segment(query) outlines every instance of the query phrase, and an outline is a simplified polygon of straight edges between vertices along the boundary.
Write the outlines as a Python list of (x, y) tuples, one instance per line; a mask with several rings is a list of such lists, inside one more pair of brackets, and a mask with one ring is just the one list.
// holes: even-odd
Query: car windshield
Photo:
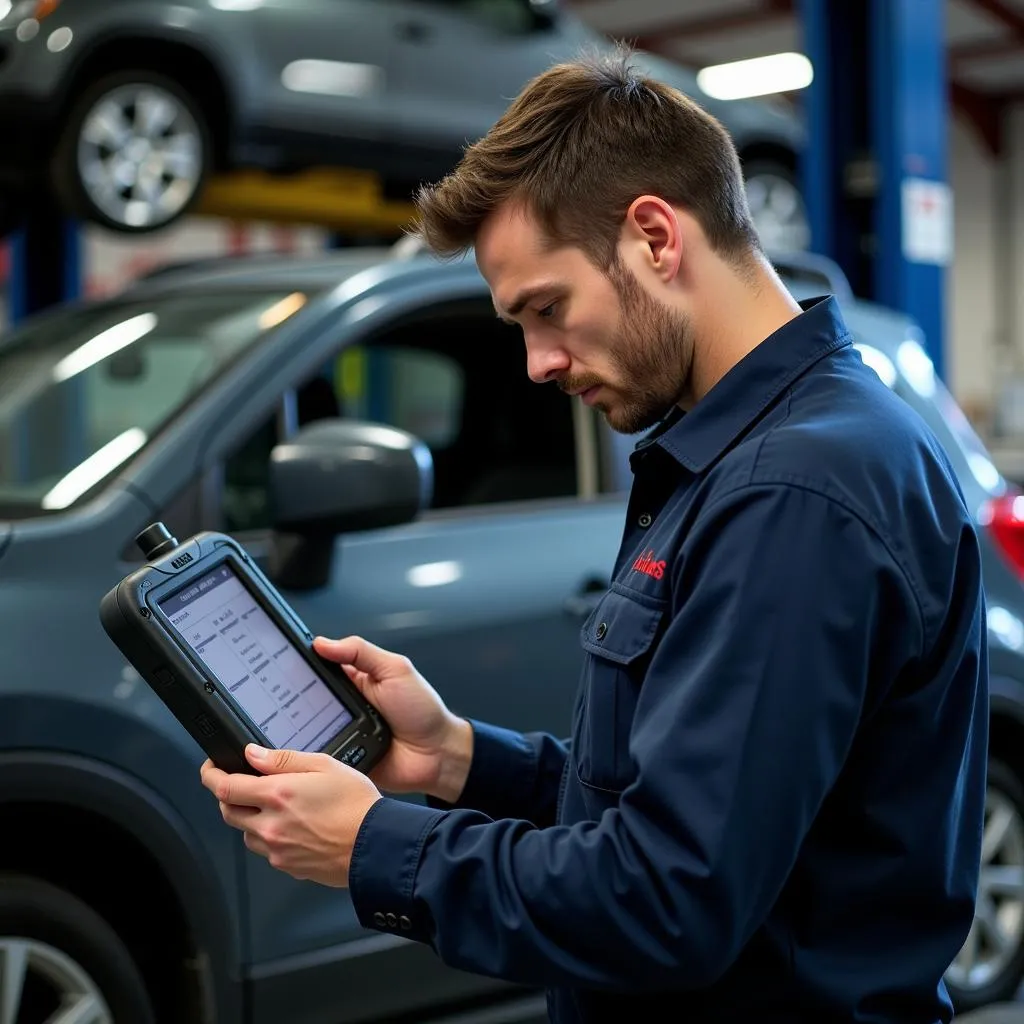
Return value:
[(0, 336), (0, 518), (21, 518), (71, 508), (125, 464), (173, 417), (232, 362), (305, 304), (306, 296), (295, 292), (202, 291), (143, 299), (128, 296), (107, 302), (65, 307), (40, 316)]

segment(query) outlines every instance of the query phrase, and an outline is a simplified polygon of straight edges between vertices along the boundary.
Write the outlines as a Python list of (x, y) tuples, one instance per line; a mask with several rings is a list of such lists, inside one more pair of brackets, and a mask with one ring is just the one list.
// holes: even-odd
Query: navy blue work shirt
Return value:
[(742, 359), (687, 415), (672, 415), (637, 448), (625, 533), (610, 589), (581, 630), (586, 662), (569, 747), (546, 735), (522, 735), (474, 722), (474, 761), (458, 807), (423, 806), (384, 797), (370, 810), (357, 837), (350, 874), (351, 893), (361, 924), (428, 943), (449, 966), (547, 988), (554, 1023), (661, 1020), (668, 995), (672, 1021), (933, 1024), (953, 1016), (941, 976), (967, 937), (973, 919), (983, 817), (988, 721), (985, 613), (978, 539), (949, 461), (923, 421), (861, 361), (833, 297), (802, 302), (803, 312)]

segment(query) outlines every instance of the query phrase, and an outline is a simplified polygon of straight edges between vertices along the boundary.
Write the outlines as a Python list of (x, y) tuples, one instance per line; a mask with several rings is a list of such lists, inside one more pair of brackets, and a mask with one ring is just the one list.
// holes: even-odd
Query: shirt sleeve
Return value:
[(463, 792), (453, 805), (429, 796), (426, 806), (437, 809), (470, 809), (482, 812), (490, 818), (522, 818), (541, 828), (555, 824), (558, 795), (567, 757), (567, 744), (545, 733), (520, 733), (471, 719), (474, 739), (472, 763)]
[(650, 662), (629, 736), (637, 777), (599, 820), (539, 829), (524, 820), (495, 820), (468, 810), (439, 811), (378, 801), (360, 830), (349, 877), (354, 905), (361, 922), (423, 941), (451, 966), (516, 982), (638, 991), (709, 985), (725, 971), (766, 917), (787, 879), (813, 819), (844, 763), (875, 680), (891, 680), (920, 653), (924, 630), (912, 586), (876, 534), (855, 515), (826, 497), (798, 486), (749, 486), (701, 513), (672, 565), (674, 594), (683, 596)]

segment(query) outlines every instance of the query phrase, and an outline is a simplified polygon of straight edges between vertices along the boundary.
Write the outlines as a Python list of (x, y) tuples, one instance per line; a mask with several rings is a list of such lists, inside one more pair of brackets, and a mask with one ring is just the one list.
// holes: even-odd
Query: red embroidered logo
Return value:
[(658, 580), (662, 579), (666, 566), (666, 560), (655, 560), (653, 549), (650, 549), (638, 558), (633, 564), (633, 570), (644, 573)]

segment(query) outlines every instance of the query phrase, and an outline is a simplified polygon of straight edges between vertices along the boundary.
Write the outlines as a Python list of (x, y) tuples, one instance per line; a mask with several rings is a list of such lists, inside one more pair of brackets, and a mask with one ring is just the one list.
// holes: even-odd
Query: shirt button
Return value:
[(638, 522), (641, 528), (646, 528), (650, 526), (652, 522), (652, 516), (648, 513), (644, 513), (640, 515)]
[(396, 916), (392, 913), (388, 913), (386, 916), (387, 925), (393, 929), (397, 924), (397, 920)]
[(386, 922), (385, 915), (380, 912), (376, 912), (373, 916), (376, 925), (382, 928), (386, 926)]
[(399, 922), (402, 930), (410, 931), (412, 927), (412, 923), (409, 917), (405, 915), (403, 915), (399, 918)]
[(607, 632), (608, 628), (607, 623), (601, 622), (597, 627), (595, 634), (597, 640), (599, 641), (603, 639)]

